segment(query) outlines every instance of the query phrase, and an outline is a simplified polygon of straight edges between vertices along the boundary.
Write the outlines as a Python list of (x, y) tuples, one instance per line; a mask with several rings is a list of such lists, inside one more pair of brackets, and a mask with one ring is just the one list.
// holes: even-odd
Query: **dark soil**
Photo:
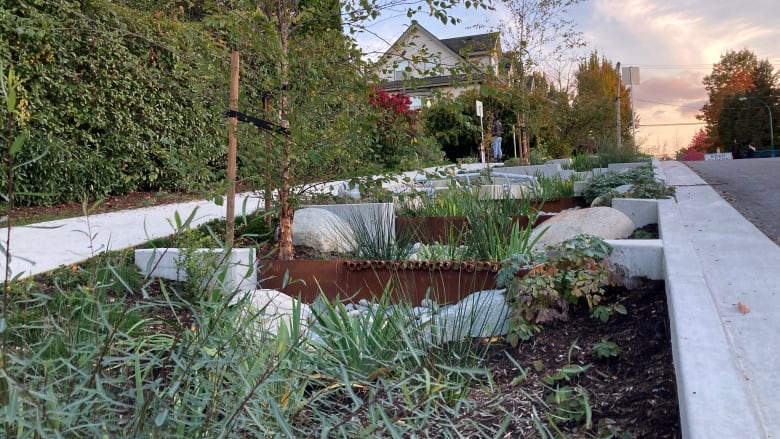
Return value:
[[(629, 433), (636, 438), (680, 438), (681, 434), (664, 284), (660, 282), (652, 282), (631, 291), (619, 290), (619, 299), (628, 311), (626, 315), (614, 315), (607, 323), (591, 318), (585, 309), (575, 313), (569, 321), (548, 324), (543, 331), (530, 341), (520, 343), (516, 349), (502, 342), (493, 346), (488, 362), (498, 389), (482, 396), (487, 402), (497, 394), (502, 395), (501, 405), (520, 419), (531, 417), (528, 393), (549, 395), (555, 386), (582, 386), (588, 392), (594, 427), (588, 433), (592, 434), (601, 429), (597, 437), (605, 437), (610, 430)], [(546, 388), (543, 379), (563, 367), (571, 365), (589, 366), (588, 370), (567, 381), (561, 380)], [(510, 425), (511, 437), (538, 437), (538, 433), (530, 422), (513, 421)], [(592, 349), (593, 345), (603, 341), (615, 342), (619, 349), (618, 356), (604, 359), (598, 357)], [(522, 366), (528, 375), (524, 381), (513, 384), (521, 373), (516, 364)], [(565, 431), (574, 437), (585, 436), (585, 431)], [(566, 422), (557, 424), (560, 429), (566, 426)]]
[(67, 203), (49, 206), (16, 206), (11, 213), (14, 224), (19, 223), (27, 224), (58, 219), (77, 217), (85, 214), (85, 209), (91, 214), (96, 214), (148, 207), (159, 205), (191, 201), (200, 199), (200, 193), (134, 192), (125, 195), (108, 197), (100, 201), (93, 200), (86, 203), (78, 202)]

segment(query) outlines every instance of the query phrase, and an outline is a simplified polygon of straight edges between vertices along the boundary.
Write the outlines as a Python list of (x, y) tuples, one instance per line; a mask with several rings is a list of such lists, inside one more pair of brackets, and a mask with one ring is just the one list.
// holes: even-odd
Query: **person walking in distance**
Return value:
[(497, 116), (493, 119), (491, 132), (494, 137), (492, 141), (492, 145), (493, 157), (495, 161), (500, 161), (502, 157), (502, 150), (501, 146), (502, 140), (502, 131), (503, 127), (500, 120)]

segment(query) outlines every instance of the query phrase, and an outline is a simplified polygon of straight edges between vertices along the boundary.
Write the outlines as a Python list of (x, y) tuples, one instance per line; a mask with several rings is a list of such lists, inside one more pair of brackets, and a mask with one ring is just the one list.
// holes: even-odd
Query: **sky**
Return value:
[[(712, 66), (729, 50), (751, 49), (760, 60), (769, 60), (776, 72), (780, 71), (780, 0), (587, 0), (569, 10), (568, 16), (582, 34), (588, 45), (579, 51), (583, 57), (595, 50), (614, 63), (621, 62), (622, 67), (631, 66), (639, 67), (641, 81), (633, 91), (634, 110), (640, 120), (636, 136), (642, 152), (660, 155), (673, 153), (687, 146), (695, 133), (703, 126), (696, 116), (707, 101), (707, 94), (702, 83), (703, 77), (712, 72)], [(460, 9), (452, 13), (463, 21), (456, 25), (447, 25), (420, 14), (414, 17), (427, 29), (441, 39), (502, 29), (502, 23), (510, 19), (504, 6), (496, 3), (494, 11), (479, 11)], [(402, 33), (410, 21), (405, 15), (393, 17), (390, 12), (368, 27), (370, 33), (362, 33), (357, 40), (366, 52), (383, 53)]]

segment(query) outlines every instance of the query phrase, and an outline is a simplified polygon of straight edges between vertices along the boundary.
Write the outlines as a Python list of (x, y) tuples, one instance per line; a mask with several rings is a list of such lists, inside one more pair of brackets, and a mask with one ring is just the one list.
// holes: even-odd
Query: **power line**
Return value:
[(640, 129), (644, 127), (652, 127), (673, 126), (679, 126), (700, 125), (706, 125), (706, 123), (704, 122), (691, 122), (687, 123), (676, 123), (654, 124), (641, 124), (637, 127)]
[[(714, 69), (715, 63), (687, 64), (660, 64), (656, 65), (652, 64), (637, 64), (625, 63), (626, 66), (635, 67), (640, 67), (644, 69), (659, 70), (663, 70), (700, 69), (705, 69), (709, 70)], [(769, 64), (775, 67), (780, 67), (780, 63), (769, 62)]]
[(702, 108), (698, 105), (684, 105), (667, 103), (658, 101), (650, 100), (645, 99), (635, 98), (635, 101), (645, 102), (658, 104), (663, 105), (678, 107), (691, 108)]

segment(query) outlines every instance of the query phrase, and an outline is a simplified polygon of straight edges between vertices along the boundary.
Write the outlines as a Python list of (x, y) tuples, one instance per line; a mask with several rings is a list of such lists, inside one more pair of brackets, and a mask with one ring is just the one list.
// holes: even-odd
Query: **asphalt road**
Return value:
[[(780, 245), (780, 158), (762, 158), (756, 159), (697, 161), (684, 162), (737, 210), (775, 243)], [(729, 227), (726, 223), (722, 227)]]

